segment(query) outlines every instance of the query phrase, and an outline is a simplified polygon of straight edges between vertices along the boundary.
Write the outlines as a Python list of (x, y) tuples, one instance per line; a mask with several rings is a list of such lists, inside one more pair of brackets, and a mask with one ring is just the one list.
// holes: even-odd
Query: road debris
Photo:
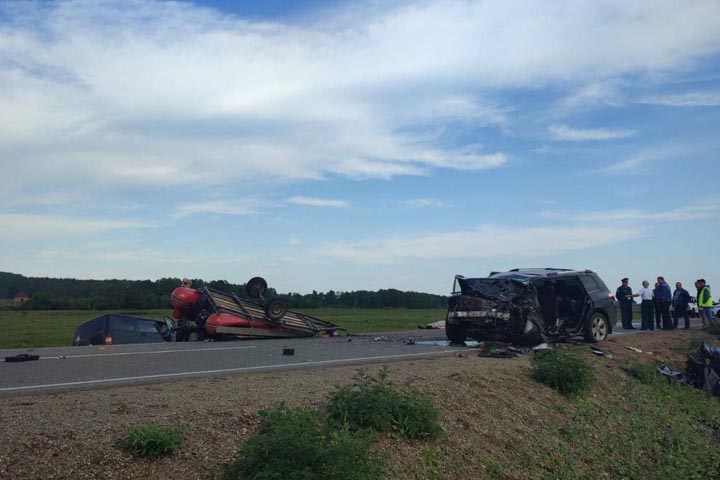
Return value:
[(604, 351), (600, 349), (601, 348), (595, 346), (591, 346), (590, 349), (592, 353), (598, 356), (603, 356), (605, 355)]
[(17, 354), (19, 355), (5, 357), (5, 362), (19, 362), (39, 360), (39, 355), (35, 355), (27, 354), (23, 353), (25, 354)]

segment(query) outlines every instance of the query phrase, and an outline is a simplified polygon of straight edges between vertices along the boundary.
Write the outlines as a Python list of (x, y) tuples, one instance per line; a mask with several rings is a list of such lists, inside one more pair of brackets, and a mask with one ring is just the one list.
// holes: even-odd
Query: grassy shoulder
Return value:
[[(0, 348), (31, 348), (68, 346), (72, 344), (72, 337), (76, 327), (82, 322), (107, 313), (119, 313), (115, 311), (96, 311), (78, 310), (36, 311), (0, 310)], [(303, 312), (334, 323), (347, 329), (349, 333), (360, 333), (386, 331), (399, 331), (413, 329), (418, 326), (445, 319), (445, 309), (352, 309), (324, 308), (320, 309), (304, 310)], [(171, 310), (154, 310), (122, 311), (126, 313), (147, 318), (160, 319), (171, 314)]]

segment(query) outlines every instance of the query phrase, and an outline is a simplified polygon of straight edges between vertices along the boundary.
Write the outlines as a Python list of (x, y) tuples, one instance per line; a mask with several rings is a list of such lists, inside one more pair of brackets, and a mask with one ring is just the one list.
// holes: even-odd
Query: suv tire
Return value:
[(461, 343), (465, 341), (467, 337), (467, 332), (464, 326), (446, 323), (446, 335), (449, 341), (453, 343)]
[(595, 343), (606, 340), (609, 332), (609, 324), (606, 316), (602, 313), (597, 311), (592, 313), (586, 327), (585, 334), (584, 336), (586, 341)]

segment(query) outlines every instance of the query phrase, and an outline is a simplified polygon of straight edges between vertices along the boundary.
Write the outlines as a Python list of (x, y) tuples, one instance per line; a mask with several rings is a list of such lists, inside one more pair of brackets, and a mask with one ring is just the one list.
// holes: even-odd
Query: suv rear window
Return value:
[(584, 275), (579, 278), (586, 289), (588, 293), (600, 290), (601, 288), (592, 276), (588, 275)]

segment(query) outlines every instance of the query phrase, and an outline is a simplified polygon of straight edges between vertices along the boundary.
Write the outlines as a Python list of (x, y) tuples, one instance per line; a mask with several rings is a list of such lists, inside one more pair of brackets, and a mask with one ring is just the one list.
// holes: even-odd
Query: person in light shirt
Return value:
[(649, 282), (645, 279), (642, 283), (643, 287), (636, 292), (633, 296), (636, 297), (640, 297), (641, 301), (641, 315), (642, 319), (641, 324), (641, 330), (648, 330), (646, 329), (654, 330), (654, 317), (653, 290), (649, 288)]

